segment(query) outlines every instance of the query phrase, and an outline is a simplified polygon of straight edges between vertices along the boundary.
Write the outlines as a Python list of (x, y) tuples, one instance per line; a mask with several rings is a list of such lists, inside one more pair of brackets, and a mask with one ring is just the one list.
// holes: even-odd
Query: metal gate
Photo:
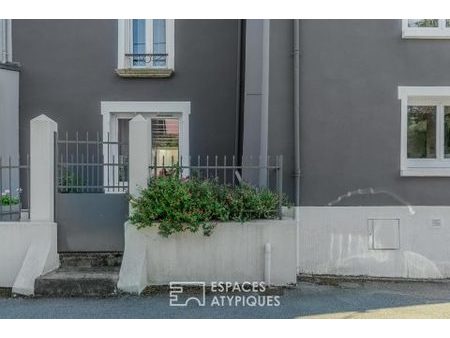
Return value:
[(82, 138), (77, 131), (74, 138), (70, 139), (68, 132), (63, 135), (55, 134), (55, 219), (58, 225), (58, 252), (88, 252), (123, 251), (124, 243), (124, 223), (128, 216), (128, 144), (111, 141), (108, 134), (105, 141), (100, 137), (98, 132), (94, 138), (85, 133)]

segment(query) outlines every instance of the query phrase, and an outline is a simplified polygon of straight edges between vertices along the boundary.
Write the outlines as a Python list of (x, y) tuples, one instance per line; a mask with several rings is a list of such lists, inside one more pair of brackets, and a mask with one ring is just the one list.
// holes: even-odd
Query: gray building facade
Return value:
[[(401, 20), (300, 20), (300, 87), (298, 93), (300, 101), (300, 112), (301, 206), (372, 206), (409, 204), (414, 205), (447, 205), (450, 201), (450, 179), (447, 174), (437, 175), (420, 174), (408, 176), (401, 175), (401, 103), (397, 89), (402, 86), (423, 87), (449, 86), (450, 74), (446, 71), (450, 54), (450, 40), (442, 37), (406, 37)], [(293, 20), (270, 20), (269, 119), (269, 153), (283, 153), (286, 163), (284, 189), (293, 198), (294, 176), (294, 138), (293, 37)]]
[(20, 104), (20, 146), (22, 155), (29, 152), (29, 120), (44, 113), (57, 122), (61, 133), (69, 132), (72, 138), (76, 130), (83, 134), (87, 131), (94, 135), (102, 130), (101, 101), (191, 101), (190, 130), (190, 152), (193, 157), (199, 154), (233, 154), (235, 150), (236, 134), (236, 89), (238, 53), (238, 20), (175, 20), (175, 70), (169, 78), (126, 78), (116, 75), (118, 52), (118, 20), (13, 20), (14, 60), (21, 63)]
[[(20, 150), (22, 157), (29, 151), (29, 120), (44, 112), (57, 121), (61, 132), (88, 131), (92, 133), (102, 130), (101, 101), (191, 101), (189, 134), (191, 155), (248, 155), (261, 156), (267, 154), (284, 156), (284, 190), (292, 200), (295, 194), (294, 98), (297, 94), (300, 101), (300, 134), (301, 206), (351, 205), (447, 205), (450, 195), (448, 175), (402, 175), (402, 134), (400, 86), (444, 87), (450, 84), (450, 74), (445, 71), (450, 55), (450, 39), (405, 36), (403, 20), (300, 20), (300, 85), (296, 94), (294, 90), (294, 20), (269, 20), (265, 29), (264, 20), (175, 20), (175, 72), (168, 78), (130, 78), (117, 76), (118, 20), (13, 20), (14, 61), (21, 63), (20, 102)], [(268, 80), (266, 91), (263, 82)]]

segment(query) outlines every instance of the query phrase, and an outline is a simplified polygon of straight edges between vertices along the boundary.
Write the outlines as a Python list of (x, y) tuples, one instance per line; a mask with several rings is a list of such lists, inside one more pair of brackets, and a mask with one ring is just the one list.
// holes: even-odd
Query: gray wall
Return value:
[(294, 173), (294, 164), (293, 153), (294, 149), (293, 100), (293, 60), (292, 55), (293, 47), (293, 27), (292, 20), (271, 20), (270, 47), (269, 98), (269, 154), (274, 155), (283, 155), (283, 170), (284, 174), (283, 185), (283, 190), (293, 201), (294, 193), (293, 175)]
[[(302, 20), (300, 37), (301, 73), (300, 99), (301, 109), (301, 195), (302, 205), (317, 206), (328, 204), (339, 196), (353, 190), (370, 187), (385, 190), (412, 204), (421, 205), (450, 205), (450, 178), (428, 178), (400, 177), (400, 103), (396, 96), (398, 85), (421, 86), (450, 86), (450, 40), (405, 40), (401, 38), (401, 20)], [(292, 21), (276, 21), (271, 24), (271, 40), (273, 53), (271, 63), (271, 116), (272, 126), (279, 126), (271, 129), (271, 146), (274, 151), (285, 149), (292, 158), (291, 135), (292, 111), (289, 106), (292, 81), (281, 81), (292, 66), (292, 58), (288, 59), (287, 54), (293, 50), (288, 38), (292, 33)], [(336, 205), (396, 205), (401, 203), (390, 195), (356, 195)], [(293, 178), (288, 175), (284, 178), (293, 185)], [(280, 51), (275, 47), (275, 43), (279, 45)]]
[(14, 59), (22, 64), (22, 76), (20, 86), (20, 143), (22, 155), (29, 150), (29, 120), (42, 113), (46, 113), (59, 124), (59, 131), (73, 133), (77, 131), (94, 133), (102, 130), (102, 121), (100, 113), (100, 100), (177, 101), (191, 101), (190, 138), (191, 155), (206, 154), (234, 154), (236, 107), (236, 78), (238, 34), (238, 20), (175, 20), (175, 75), (168, 79), (124, 79), (117, 76), (114, 71), (117, 66), (117, 20), (13, 20)]
[[(0, 158), (2, 158), (2, 166), (7, 165), (10, 157), (12, 165), (17, 165), (19, 158), (19, 72), (5, 68), (0, 67)], [(0, 192), (9, 189), (13, 195), (17, 195), (18, 181), (18, 170), (14, 168), (11, 172), (11, 187), (9, 187), (9, 170), (4, 169), (1, 173)], [(26, 164), (23, 160), (21, 164)]]
[(19, 129), (19, 72), (14, 70), (4, 69), (0, 67), (0, 157), (2, 157), (4, 161), (7, 161), (10, 155), (13, 161), (18, 161), (18, 147), (19, 137), (18, 133)]

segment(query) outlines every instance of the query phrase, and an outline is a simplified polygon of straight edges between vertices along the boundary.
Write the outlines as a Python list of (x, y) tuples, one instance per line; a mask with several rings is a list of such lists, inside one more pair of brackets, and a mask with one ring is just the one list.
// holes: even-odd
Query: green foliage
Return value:
[(418, 27), (438, 27), (438, 19), (421, 19), (416, 21), (415, 24)]
[(60, 176), (59, 177), (59, 182), (60, 188), (57, 190), (61, 193), (73, 193), (80, 192), (81, 189), (76, 187), (84, 185), (80, 177), (74, 174), (69, 170), (64, 170)]
[(201, 228), (204, 235), (209, 236), (214, 228), (216, 222), (235, 221), (243, 222), (254, 219), (266, 219), (278, 217), (279, 196), (267, 189), (257, 189), (247, 184), (243, 184), (233, 187), (229, 185), (222, 185), (212, 180), (201, 180), (196, 178), (184, 179), (180, 178), (180, 170), (176, 169), (168, 175), (150, 179), (148, 187), (142, 190), (140, 197), (130, 199), (134, 211), (129, 220), (139, 228), (158, 226), (160, 234), (165, 237), (178, 232), (188, 231), (196, 232)]
[(0, 198), (0, 205), (7, 206), (12, 205), (16, 205), (20, 203), (20, 201), (18, 197), (14, 197), (6, 193), (4, 194), (2, 194)]

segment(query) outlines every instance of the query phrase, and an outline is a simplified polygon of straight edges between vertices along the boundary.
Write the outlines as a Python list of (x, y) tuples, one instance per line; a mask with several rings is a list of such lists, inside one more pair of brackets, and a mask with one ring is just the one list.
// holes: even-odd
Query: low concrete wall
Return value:
[(299, 207), (298, 269), (299, 273), (316, 274), (359, 275), (382, 277), (417, 278), (450, 278), (450, 207), (437, 207), (410, 206), (406, 207)]
[(34, 281), (38, 276), (55, 269), (59, 266), (59, 259), (56, 246), (57, 240), (57, 227), (56, 223), (48, 222), (0, 222), (0, 287), (12, 288), (13, 292), (18, 294), (31, 295), (34, 293)]
[(125, 250), (118, 285), (119, 289), (128, 292), (139, 293), (148, 285), (158, 285), (167, 284), (172, 281), (199, 281), (209, 283), (215, 281), (229, 281), (233, 282), (256, 281), (264, 281), (265, 251), (265, 243), (271, 243), (271, 282), (275, 285), (282, 285), (296, 282), (296, 223), (292, 218), (282, 220), (265, 220), (242, 223), (219, 223), (210, 237), (206, 237), (199, 233), (193, 234), (188, 232), (174, 235), (168, 238), (163, 238), (154, 227), (138, 230), (131, 224), (125, 223)]

